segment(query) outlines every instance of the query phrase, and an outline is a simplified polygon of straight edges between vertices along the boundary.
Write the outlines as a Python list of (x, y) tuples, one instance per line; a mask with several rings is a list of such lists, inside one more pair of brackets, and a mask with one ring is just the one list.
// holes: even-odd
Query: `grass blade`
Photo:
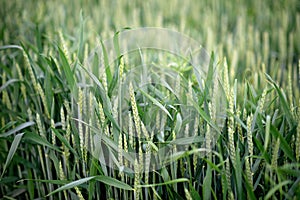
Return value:
[(288, 180), (284, 181), (283, 181), (279, 183), (270, 190), (267, 194), (264, 199), (267, 200), (271, 198), (274, 193), (285, 185), (292, 183), (292, 181)]
[(170, 118), (171, 119), (173, 120), (172, 116), (170, 114), (166, 108), (154, 98), (141, 89), (139, 89), (141, 92), (143, 94), (149, 99), (151, 100), (153, 104), (157, 106), (167, 114)]
[(160, 183), (152, 184), (143, 185), (139, 185), (137, 186), (138, 188), (153, 187), (165, 185), (167, 185), (183, 182), (189, 182), (189, 179), (185, 178), (180, 178), (178, 179), (172, 180)]
[(21, 133), (15, 136), (10, 148), (9, 152), (7, 156), (6, 161), (4, 165), (2, 174), (1, 175), (0, 179), (2, 179), (3, 176), (5, 172), (7, 167), (10, 163), (18, 147), (23, 135), (25, 134), (23, 133)]
[(96, 180), (108, 185), (111, 186), (125, 190), (133, 190), (133, 188), (129, 185), (114, 178), (107, 176), (96, 176), (95, 179)]
[(58, 189), (55, 190), (46, 195), (47, 197), (52, 195), (58, 192), (60, 192), (64, 190), (70, 189), (78, 186), (95, 178), (96, 177), (87, 177), (85, 178), (84, 178), (74, 181), (63, 186), (58, 188)]
[(35, 124), (34, 122), (26, 122), (22, 124), (21, 124), (15, 128), (5, 133), (1, 134), (0, 133), (0, 138), (2, 137), (6, 137), (11, 135), (23, 129), (31, 126)]

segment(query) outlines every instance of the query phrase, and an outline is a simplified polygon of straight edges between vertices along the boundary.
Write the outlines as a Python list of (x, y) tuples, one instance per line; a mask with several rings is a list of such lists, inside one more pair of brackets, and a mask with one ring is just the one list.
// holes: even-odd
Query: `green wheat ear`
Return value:
[(252, 127), (253, 119), (253, 115), (251, 115), (247, 117), (247, 139), (248, 149), (248, 153), (250, 161), (250, 166), (252, 166), (253, 162), (253, 149), (254, 149), (253, 145), (253, 141), (252, 136), (253, 138), (251, 127)]
[(236, 165), (236, 151), (234, 139), (235, 128), (234, 123), (234, 99), (233, 90), (231, 90), (230, 95), (228, 100), (229, 102), (229, 109), (228, 111), (230, 115), (228, 121), (227, 125), (228, 133), (228, 142), (230, 158), (232, 162), (234, 169)]

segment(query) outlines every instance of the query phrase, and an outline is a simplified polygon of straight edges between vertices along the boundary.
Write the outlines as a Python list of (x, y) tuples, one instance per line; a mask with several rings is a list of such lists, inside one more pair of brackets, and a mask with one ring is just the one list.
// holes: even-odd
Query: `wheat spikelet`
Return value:
[[(3, 96), (3, 102), (6, 106), (8, 110), (12, 110), (12, 106), (11, 101), (9, 97), (8, 93), (5, 89), (2, 93), (4, 94), (2, 94)], [(11, 115), (9, 113), (9, 117), (10, 121), (14, 121)], [(4, 117), (2, 122), (4, 127), (5, 122), (5, 118)]]
[(144, 137), (145, 137), (147, 141), (150, 141), (150, 136), (143, 122), (143, 121), (140, 120), (142, 132)]
[(119, 72), (119, 76), (120, 84), (124, 83), (123, 82), (123, 80), (124, 76), (123, 78), (124, 66), (124, 62), (123, 58), (120, 59)]
[(149, 184), (149, 179), (150, 163), (151, 159), (150, 146), (148, 143), (146, 147), (145, 162), (145, 183), (146, 185)]
[(107, 77), (106, 72), (104, 72), (102, 76), (102, 82), (105, 92), (108, 93)]
[(39, 114), (37, 112), (36, 115), (36, 121), (38, 128), (39, 133), (40, 135), (41, 136), (45, 138), (46, 138), (45, 130), (42, 124), (42, 122)]
[(273, 151), (271, 162), (271, 164), (272, 168), (276, 169), (277, 167), (278, 153), (280, 145), (280, 140), (281, 139), (277, 138)]
[[(55, 134), (53, 130), (51, 130), (52, 140), (52, 144), (55, 145), (56, 145), (56, 139)], [(55, 124), (53, 119), (51, 119), (51, 128), (54, 129), (55, 128)]]
[[(68, 142), (70, 141), (71, 134), (71, 130), (70, 117), (71, 116), (67, 115), (66, 126), (66, 135), (65, 137)], [(66, 160), (68, 160), (69, 154), (70, 156), (69, 149), (70, 148), (65, 147), (64, 150), (64, 152), (63, 152), (65, 156)], [(76, 145), (74, 139), (73, 141), (73, 148), (77, 149), (76, 148)], [(72, 136), (73, 138), (73, 135)]]
[(138, 155), (139, 161), (139, 166), (140, 172), (139, 176), (142, 181), (143, 176), (142, 171), (143, 169), (144, 171), (144, 160), (143, 155), (144, 157), (143, 153), (144, 154), (142, 150), (142, 143), (143, 142), (139, 141)]
[[(88, 105), (88, 111), (87, 116), (89, 117), (88, 119), (89, 123), (88, 121), (89, 126), (86, 126), (86, 130), (85, 139), (84, 138), (85, 142), (85, 152), (84, 156), (86, 162), (87, 160), (87, 150), (89, 146), (90, 136), (92, 132), (93, 131), (89, 128), (91, 127), (94, 120), (94, 116), (96, 116), (92, 114), (94, 110), (94, 105), (93, 96), (92, 92), (89, 92)], [(91, 143), (90, 145), (92, 145)]]
[(230, 84), (228, 74), (228, 67), (226, 57), (224, 59), (224, 73), (223, 78), (224, 88), (227, 99), (229, 99), (230, 93)]
[(250, 166), (252, 166), (253, 162), (253, 147), (252, 132), (251, 128), (253, 119), (252, 113), (251, 115), (247, 117), (247, 137), (248, 151), (250, 162)]
[[(189, 137), (189, 132), (190, 126), (188, 122), (185, 127), (184, 137), (187, 138)], [(188, 151), (189, 145), (185, 145), (185, 150)]]
[(293, 110), (294, 110), (293, 101), (293, 95), (292, 84), (292, 80), (291, 75), (292, 71), (291, 66), (289, 66), (288, 75), (288, 90), (290, 105), (290, 109), (292, 113), (294, 113)]
[(244, 106), (243, 113), (243, 121), (246, 121), (247, 119), (247, 111), (245, 107)]
[(265, 63), (262, 63), (262, 67), (261, 71), (264, 75), (266, 72), (266, 68)]
[(134, 121), (137, 134), (137, 136), (139, 139), (140, 142), (141, 135), (141, 131), (140, 120), (137, 107), (135, 98), (134, 91), (132, 84), (131, 82), (129, 86), (129, 91), (132, 108), (133, 116)]
[(193, 200), (191, 196), (191, 195), (188, 190), (184, 187), (185, 196), (187, 200)]
[(132, 115), (130, 110), (128, 113), (128, 120), (129, 120), (128, 124), (129, 140), (129, 145), (130, 145), (132, 149), (136, 149), (135, 140), (135, 135), (133, 131), (133, 128)]
[[(140, 169), (142, 169), (144, 168), (143, 163), (144, 165), (143, 160), (142, 143), (141, 140), (142, 139), (141, 134), (142, 134), (141, 129), (141, 121), (139, 116), (136, 102), (135, 98), (134, 91), (132, 83), (130, 83), (129, 88), (130, 99), (132, 108), (133, 116), (134, 121), (137, 134), (137, 136), (139, 144), (138, 149), (138, 153)], [(141, 175), (140, 173), (139, 178), (142, 179), (142, 174)]]
[(36, 93), (40, 95), (44, 108), (46, 116), (50, 119), (50, 115), (49, 113), (46, 99), (45, 94), (41, 86), (37, 81), (36, 79), (32, 68), (27, 54), (23, 50), (23, 56), (25, 60), (25, 65), (27, 69), (29, 72), (30, 78)]
[(50, 116), (47, 104), (47, 102), (45, 94), (39, 82), (37, 85), (37, 89), (36, 87), (38, 93), (40, 96), (44, 107), (45, 113), (49, 120), (50, 118)]
[(264, 62), (266, 63), (268, 62), (269, 50), (270, 50), (269, 43), (269, 34), (266, 30), (263, 34), (263, 54)]
[(259, 102), (258, 104), (258, 108), (260, 112), (263, 112), (264, 111), (263, 106), (264, 108), (265, 99), (267, 92), (268, 89), (266, 88), (264, 89)]
[[(20, 67), (18, 63), (16, 63), (16, 67), (18, 74), (19, 78), (23, 83), (24, 79), (24, 78), (21, 71)], [(27, 100), (26, 89), (25, 85), (23, 84), (21, 84), (21, 92), (23, 96), (24, 99)]]
[(64, 112), (63, 107), (61, 107), (60, 112), (61, 122), (62, 126), (62, 130), (66, 130), (66, 121)]
[(228, 187), (228, 193), (229, 191), (228, 198), (229, 199), (234, 199), (234, 196), (232, 192), (231, 185), (231, 173), (229, 160), (228, 157), (225, 161), (225, 175)]
[(62, 50), (69, 64), (71, 64), (70, 54), (68, 50), (68, 47), (65, 41), (61, 30), (57, 33), (59, 34), (59, 38), (61, 42), (62, 46)]
[[(207, 128), (205, 134), (205, 146), (207, 150), (209, 153), (210, 155), (211, 147), (211, 136), (210, 125), (207, 124)], [(208, 104), (208, 105), (210, 111), (211, 103)]]
[(62, 75), (61, 68), (60, 64), (59, 63), (55, 57), (53, 57), (53, 58), (55, 65), (57, 68), (59, 74)]
[(64, 100), (64, 105), (66, 109), (68, 115), (72, 116), (72, 112), (68, 102), (66, 101), (68, 100)]
[(84, 47), (84, 51), (83, 64), (86, 65), (88, 64), (88, 57), (89, 45), (87, 42)]
[(112, 112), (113, 116), (114, 119), (118, 119), (118, 98), (119, 100), (118, 96), (114, 99), (113, 104)]
[(2, 93), (3, 97), (2, 96), (3, 100), (3, 101), (8, 109), (11, 110), (12, 110), (12, 106), (11, 101), (10, 99), (7, 91), (3, 91), (3, 95)]
[(213, 82), (214, 86), (213, 84), (213, 90), (211, 104), (209, 109), (210, 113), (210, 116), (213, 123), (216, 123), (217, 122), (216, 115), (217, 110), (216, 112), (217, 98), (218, 98), (217, 95), (218, 90), (219, 86), (217, 76), (214, 76)]
[[(123, 137), (122, 133), (119, 134), (118, 143), (118, 161), (121, 168), (123, 165)], [(119, 169), (119, 174), (121, 178), (121, 181), (125, 182), (124, 181), (124, 173), (123, 171)]]
[[(81, 122), (79, 122), (78, 125), (79, 139), (80, 149), (82, 157), (83, 159), (84, 155), (84, 138), (83, 127)], [(78, 119), (81, 120), (82, 120), (83, 110), (83, 92), (79, 87), (78, 92)]]
[[(62, 180), (66, 180), (66, 179), (63, 169), (61, 161), (59, 161), (59, 174), (58, 172), (59, 176), (59, 179)], [(65, 190), (63, 191), (64, 195), (64, 198), (67, 199), (67, 197), (68, 199), (67, 194)]]
[[(124, 135), (124, 152), (127, 153), (128, 153), (128, 144), (126, 135)], [(128, 161), (125, 157), (124, 160), (124, 166), (126, 167), (130, 166), (128, 164)]]
[(30, 121), (34, 121), (33, 118), (32, 112), (30, 108), (28, 108), (27, 111), (28, 116), (29, 120)]
[(25, 51), (23, 51), (23, 55), (25, 62), (25, 66), (27, 69), (29, 73), (30, 79), (36, 91), (37, 91), (37, 82), (32, 68), (29, 60), (28, 56)]
[(251, 188), (253, 188), (253, 179), (250, 163), (250, 159), (248, 156), (245, 160), (246, 173), (247, 179), (249, 183)]
[(59, 176), (60, 180), (65, 180), (66, 179), (63, 169), (61, 161), (59, 161)]
[(78, 200), (85, 200), (81, 192), (78, 187), (74, 187), (78, 198), (80, 199)]
[(229, 98), (229, 111), (230, 115), (228, 121), (228, 143), (230, 156), (233, 166), (235, 167), (236, 160), (235, 156), (236, 150), (235, 151), (234, 134), (235, 133), (234, 126), (234, 116), (233, 118), (234, 112), (234, 103), (233, 90), (231, 90)]
[[(244, 138), (242, 128), (240, 123), (237, 123), (237, 129), (239, 137), (240, 140), (243, 145), (244, 143)], [(241, 112), (239, 106), (238, 106), (236, 111), (236, 115), (239, 117), (241, 114)]]
[[(194, 129), (194, 136), (197, 137), (198, 135), (199, 121), (198, 117), (195, 118)], [(198, 160), (198, 156), (197, 154), (193, 154), (193, 163), (194, 171), (196, 171), (197, 167)]]
[(105, 116), (101, 102), (99, 102), (98, 105), (99, 112), (101, 124), (103, 126), (105, 122)]
[(140, 198), (140, 188), (138, 186), (140, 182), (140, 171), (139, 164), (137, 160), (138, 159), (135, 159), (134, 168), (135, 175), (134, 180), (134, 198), (135, 200), (139, 200)]
[[(47, 139), (46, 137), (45, 130), (43, 126), (41, 121), (40, 116), (37, 112), (36, 115), (36, 123), (38, 127), (38, 131), (40, 136), (46, 139)], [(46, 172), (44, 160), (45, 155), (42, 151), (41, 147), (39, 145), (38, 147), (38, 151), (39, 155), (42, 168), (43, 173), (46, 179), (46, 176), (47, 178)], [(46, 156), (48, 156), (47, 153)]]
[(177, 75), (176, 77), (175, 90), (176, 94), (180, 96), (181, 87), (180, 84), (181, 79), (180, 75)]

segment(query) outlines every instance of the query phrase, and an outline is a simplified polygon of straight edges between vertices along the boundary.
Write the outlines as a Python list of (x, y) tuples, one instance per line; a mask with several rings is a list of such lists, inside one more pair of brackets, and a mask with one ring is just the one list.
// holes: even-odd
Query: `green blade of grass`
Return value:
[(16, 49), (23, 50), (22, 46), (16, 45), (2, 45), (4, 46), (0, 46), (0, 51), (3, 50), (12, 49)]
[(102, 40), (100, 40), (102, 51), (103, 55), (103, 59), (105, 68), (105, 72), (107, 77), (107, 81), (108, 83), (111, 82), (112, 78), (112, 74), (110, 69), (108, 57), (107, 51), (104, 45)]
[(270, 133), (274, 135), (276, 137), (274, 138), (279, 138), (280, 140), (280, 147), (284, 152), (287, 157), (294, 161), (295, 161), (295, 157), (291, 148), (287, 141), (277, 129), (277, 128), (273, 126), (275, 125), (270, 124)]
[(160, 183), (153, 184), (137, 185), (138, 188), (155, 187), (158, 186), (168, 185), (182, 182), (189, 182), (189, 179), (185, 178), (180, 178), (178, 179), (172, 180)]
[(62, 186), (46, 195), (47, 197), (59, 192), (73, 188), (78, 186), (82, 184), (92, 180), (96, 180), (108, 185), (111, 186), (126, 190), (133, 190), (133, 188), (129, 185), (118, 180), (117, 179), (105, 176), (91, 176), (93, 177), (88, 177), (73, 181), (63, 186)]
[(268, 80), (269, 81), (270, 81), (276, 90), (278, 95), (279, 95), (280, 102), (281, 102), (280, 104), (284, 112), (290, 126), (291, 128), (294, 124), (294, 123), (292, 115), (286, 99), (285, 96), (276, 83), (268, 74), (265, 74)]
[(203, 183), (203, 198), (204, 200), (208, 200), (211, 199), (211, 191), (212, 175), (212, 171), (210, 165), (208, 165), (206, 172), (206, 173)]
[(171, 120), (173, 120), (172, 116), (171, 115), (167, 109), (160, 103), (154, 98), (141, 89), (139, 89), (143, 95), (144, 95), (149, 99), (151, 100), (153, 104), (157, 106), (168, 115)]
[(0, 138), (2, 137), (6, 137), (11, 135), (23, 129), (31, 126), (35, 124), (34, 122), (26, 122), (22, 124), (21, 124), (15, 128), (5, 133), (1, 134), (0, 133)]
[(18, 147), (23, 135), (24, 135), (24, 133), (20, 133), (15, 136), (10, 148), (9, 152), (6, 159), (0, 179), (2, 179), (3, 176), (5, 172), (7, 167), (10, 163)]
[(49, 148), (58, 151), (56, 152), (61, 152), (61, 150), (57, 147), (48, 142), (47, 139), (44, 138), (35, 133), (30, 132), (26, 132), (23, 138), (25, 140), (29, 140), (37, 144), (49, 147)]
[(125, 190), (133, 190), (133, 188), (129, 185), (114, 178), (107, 176), (96, 176), (95, 179), (96, 180), (101, 182), (107, 185), (111, 186)]
[(69, 64), (65, 54), (64, 54), (63, 50), (59, 47), (58, 46), (59, 53), (62, 63), (62, 65), (61, 65), (65, 75), (68, 85), (69, 88), (72, 94), (73, 94), (75, 99), (77, 99), (78, 95), (78, 91), (75, 86), (76, 86), (76, 83), (74, 74), (71, 69), (70, 64)]
[(270, 190), (269, 191), (265, 197), (264, 199), (266, 200), (270, 199), (275, 192), (284, 186), (293, 182), (289, 180), (284, 180), (286, 181), (283, 181), (279, 183)]
[(12, 84), (16, 82), (19, 82), (21, 80), (17, 79), (11, 79), (9, 80), (4, 84), (0, 87), (0, 93), (7, 87)]
[(53, 191), (46, 195), (48, 197), (58, 192), (59, 192), (69, 189), (73, 188), (78, 186), (95, 178), (96, 177), (85, 177), (87, 178), (83, 178), (69, 183)]
[(74, 156), (78, 157), (78, 155), (76, 151), (72, 148), (70, 144), (63, 135), (60, 134), (59, 131), (54, 128), (51, 128), (52, 132), (53, 130), (55, 134), (62, 143), (74, 154)]
[(112, 113), (112, 106), (109, 98), (106, 93), (102, 84), (97, 77), (88, 70), (82, 66), (81, 67), (92, 79), (96, 84), (99, 87), (97, 88), (100, 94), (101, 98), (103, 102), (103, 109), (106, 116), (113, 124), (117, 129), (119, 132), (120, 128), (118, 124), (114, 118), (111, 113)]

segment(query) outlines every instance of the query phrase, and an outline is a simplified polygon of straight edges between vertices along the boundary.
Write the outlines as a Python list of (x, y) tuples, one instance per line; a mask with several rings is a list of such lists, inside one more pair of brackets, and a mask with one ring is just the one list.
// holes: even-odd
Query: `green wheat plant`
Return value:
[[(0, 199), (176, 199), (300, 199), (300, 193), (300, 27), (300, 3), (295, 0), (273, 2), (269, 1), (187, 1), (183, 2), (178, 0), (145, 2), (137, 0), (131, 1), (68, 1), (0, 1), (0, 108)], [(200, 79), (185, 58), (161, 51), (146, 51), (140, 50), (117, 56), (116, 60), (110, 60), (109, 50), (103, 48), (105, 39), (112, 37), (115, 50), (119, 53), (117, 37), (120, 32), (140, 27), (164, 27), (181, 32), (200, 42), (210, 55), (210, 62), (206, 73)], [(98, 56), (91, 57), (100, 48), (105, 56), (102, 64)], [(221, 105), (219, 99), (224, 97), (225, 101)]]

